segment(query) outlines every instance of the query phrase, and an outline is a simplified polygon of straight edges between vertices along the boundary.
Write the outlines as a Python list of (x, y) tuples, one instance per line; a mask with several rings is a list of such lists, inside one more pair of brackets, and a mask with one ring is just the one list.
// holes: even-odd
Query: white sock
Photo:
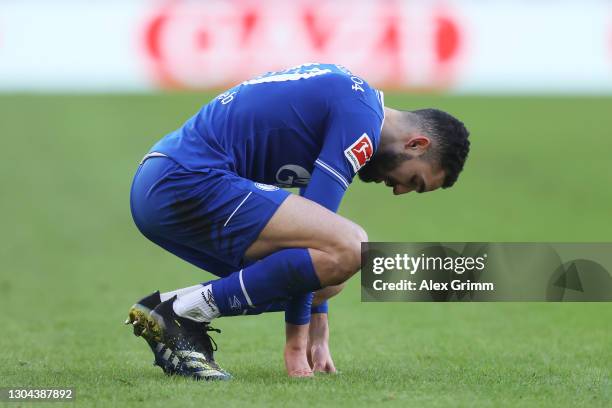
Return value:
[(219, 310), (215, 302), (212, 292), (212, 285), (209, 284), (205, 286), (200, 286), (201, 290), (195, 290), (181, 296), (176, 299), (173, 304), (174, 311), (177, 315), (200, 322), (208, 322), (220, 316)]
[(171, 298), (176, 295), (178, 297), (184, 296), (186, 294), (191, 292), (202, 288), (201, 284), (196, 285), (176, 290), (159, 294), (162, 302), (167, 300)]

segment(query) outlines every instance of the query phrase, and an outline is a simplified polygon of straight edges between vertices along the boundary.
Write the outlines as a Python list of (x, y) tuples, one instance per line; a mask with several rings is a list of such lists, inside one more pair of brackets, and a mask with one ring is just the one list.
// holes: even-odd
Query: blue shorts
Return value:
[(252, 182), (226, 170), (212, 169), (201, 172), (188, 171), (168, 157), (146, 157), (137, 170), (132, 184), (130, 202), (133, 219), (139, 230), (149, 239), (166, 250), (191, 263), (218, 276), (225, 276), (244, 267), (248, 262), (245, 258), (245, 252), (256, 239), (277, 209), (290, 193), (273, 186)]

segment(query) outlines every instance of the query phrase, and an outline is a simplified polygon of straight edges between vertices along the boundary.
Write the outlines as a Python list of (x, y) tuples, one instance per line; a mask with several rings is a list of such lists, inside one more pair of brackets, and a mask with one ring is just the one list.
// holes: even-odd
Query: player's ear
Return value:
[(421, 135), (416, 135), (410, 137), (406, 142), (404, 146), (405, 150), (413, 155), (418, 156), (424, 153), (430, 148), (431, 142), (429, 138), (425, 136)]

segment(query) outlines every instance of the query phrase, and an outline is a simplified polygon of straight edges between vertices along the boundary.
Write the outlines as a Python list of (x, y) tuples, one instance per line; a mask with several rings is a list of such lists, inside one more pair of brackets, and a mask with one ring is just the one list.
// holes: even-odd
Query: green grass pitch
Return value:
[[(358, 277), (331, 304), (331, 347), (340, 375), (301, 380), (285, 378), (282, 356), (284, 336), (282, 314), (218, 319), (218, 361), (236, 377), (227, 383), (198, 383), (184, 378), (168, 378), (151, 365), (152, 357), (145, 344), (122, 325), (128, 307), (140, 296), (158, 288), (166, 291), (205, 280), (210, 276), (154, 246), (138, 233), (129, 216), (128, 190), (140, 158), (156, 140), (179, 125), (212, 95), (208, 94), (173, 94), (167, 95), (53, 96), (4, 95), (0, 97), (0, 171), (2, 232), (0, 250), (0, 387), (76, 387), (76, 406), (219, 407), (246, 406), (492, 406), (612, 406), (612, 304), (548, 304), (496, 303), (468, 304), (360, 303)], [(339, 212), (364, 226), (372, 241), (612, 241), (612, 98), (539, 98), (411, 96), (388, 93), (386, 104), (403, 108), (440, 107), (463, 119), (472, 132), (473, 147), (467, 167), (455, 188), (424, 195), (393, 196), (384, 186), (354, 183)]]

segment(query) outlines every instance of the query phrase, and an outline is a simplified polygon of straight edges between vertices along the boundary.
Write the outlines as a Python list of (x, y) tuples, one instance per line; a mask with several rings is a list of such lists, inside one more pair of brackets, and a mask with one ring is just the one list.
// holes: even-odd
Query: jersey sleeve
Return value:
[(369, 161), (376, 149), (379, 140), (382, 123), (382, 119), (379, 114), (360, 98), (348, 98), (340, 101), (335, 101), (331, 107), (322, 148), (318, 158), (315, 162), (315, 166), (328, 174), (346, 191), (358, 170)]
[(320, 167), (315, 167), (310, 181), (308, 185), (305, 189), (300, 191), (300, 195), (323, 206), (332, 212), (336, 212), (344, 195), (345, 191), (330, 173), (323, 171)]

